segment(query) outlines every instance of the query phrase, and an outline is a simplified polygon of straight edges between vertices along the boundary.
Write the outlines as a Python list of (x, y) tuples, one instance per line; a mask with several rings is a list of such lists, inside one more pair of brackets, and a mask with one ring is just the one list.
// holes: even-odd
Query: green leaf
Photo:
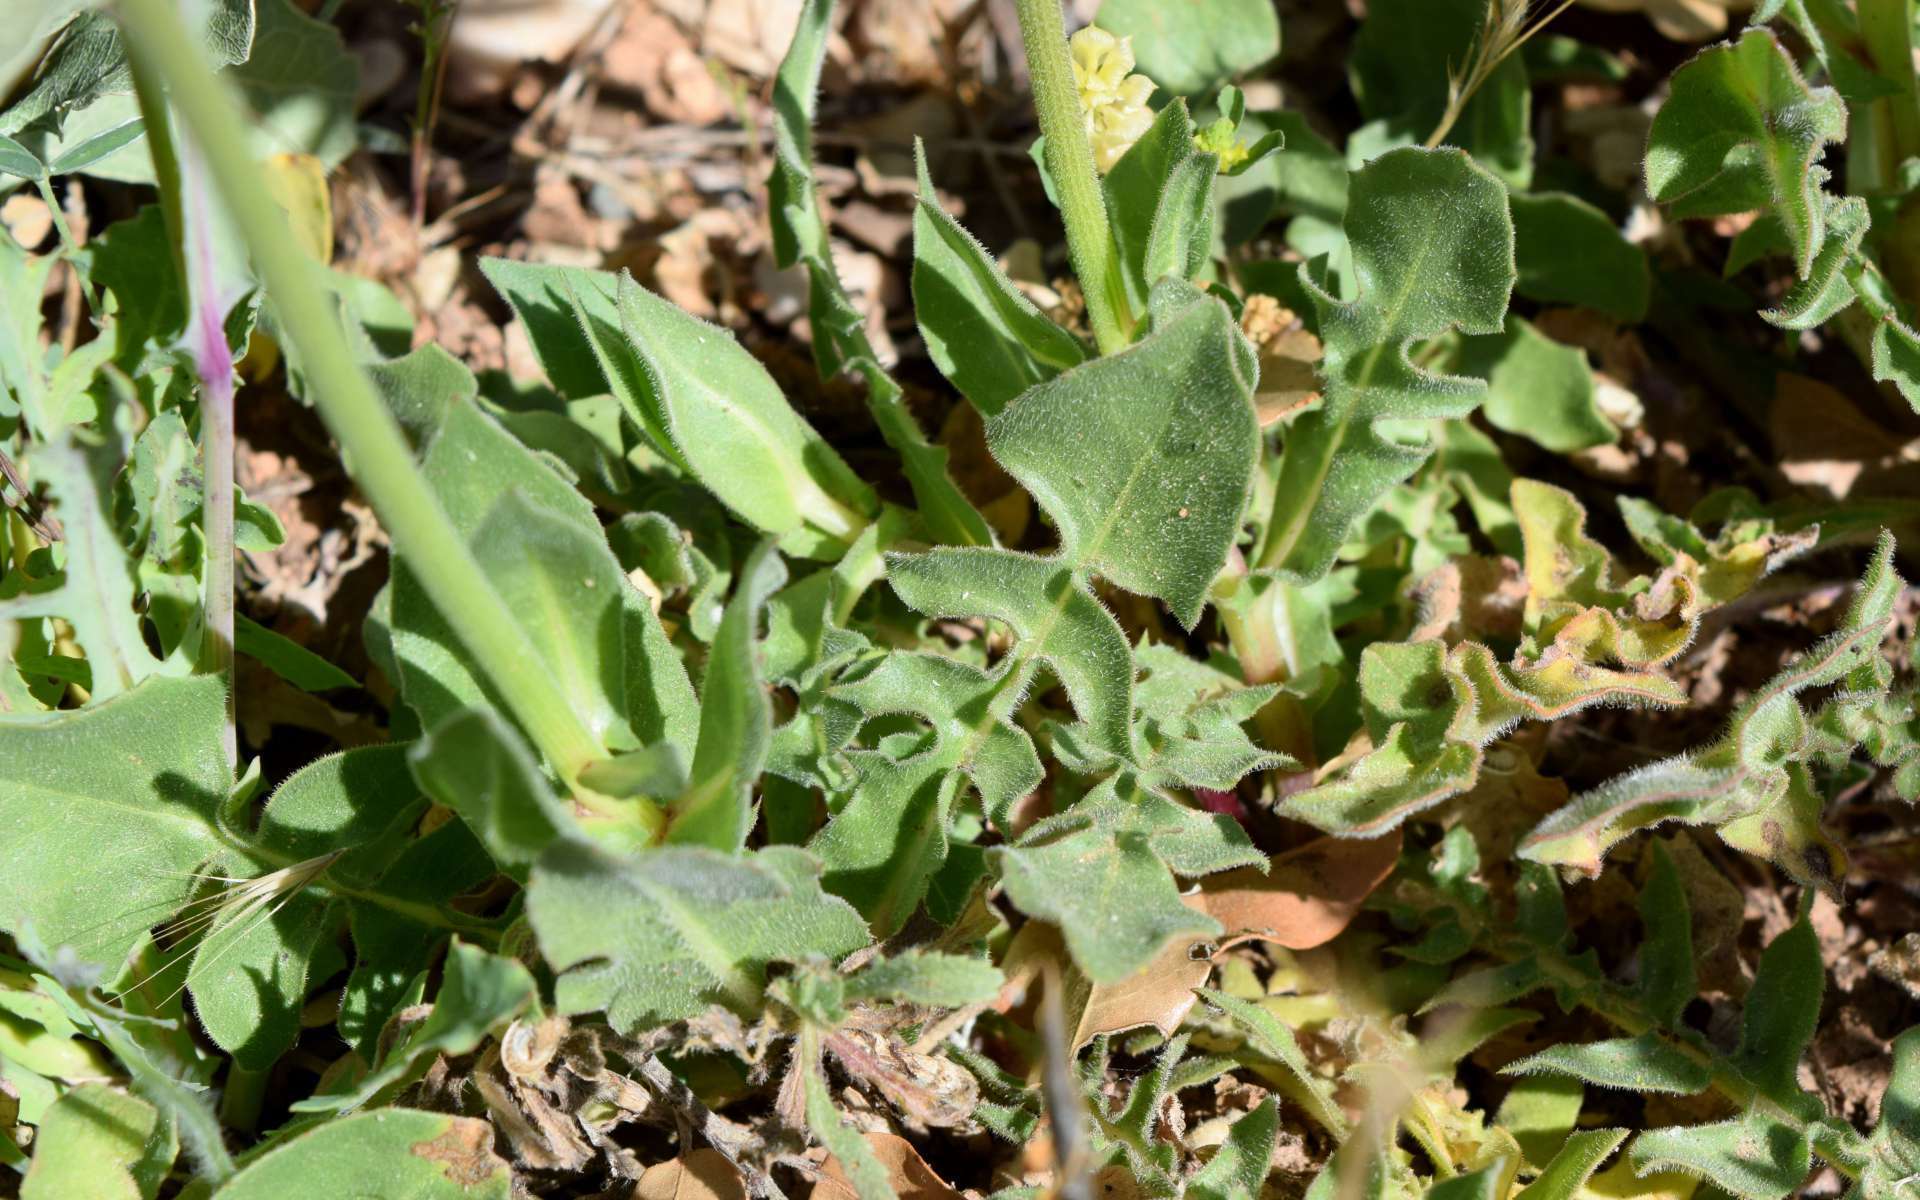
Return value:
[(743, 848), (753, 821), (751, 791), (765, 761), (772, 727), (771, 702), (762, 683), (756, 648), (761, 613), (769, 597), (786, 582), (786, 571), (770, 541), (762, 541), (742, 568), (734, 597), (729, 602), (709, 655), (701, 698), (699, 739), (691, 764), (688, 788), (673, 805), (664, 840), (736, 852)]
[(64, 530), (62, 568), (57, 584), (0, 600), (0, 620), (58, 616), (68, 622), (90, 668), (90, 695), (96, 703), (119, 695), (163, 668), (148, 648), (135, 607), (135, 568), (111, 520), (113, 481), (124, 459), (126, 449), (110, 436), (98, 441), (76, 429), (35, 446), (31, 460), (38, 476), (46, 481), (54, 499), (53, 511)]
[(1032, 389), (987, 423), (987, 442), (1000, 463), (1032, 493), (1060, 529), (1063, 559), (1136, 593), (1164, 599), (1184, 626), (1193, 627), (1238, 529), (1259, 441), (1250, 401), (1251, 379), (1239, 368), (1239, 333), (1220, 302), (1201, 298), (1156, 321), (1152, 335), (1123, 352), (1086, 364)]
[(1920, 1029), (1909, 1029), (1894, 1040), (1892, 1048), (1893, 1067), (1881, 1098), (1879, 1119), (1870, 1140), (1871, 1158), (1861, 1177), (1868, 1196), (1897, 1195), (1900, 1181), (1911, 1177), (1920, 1167)]
[(1809, 88), (1791, 58), (1769, 31), (1750, 27), (1737, 42), (1707, 48), (1673, 74), (1669, 96), (1653, 120), (1646, 156), (1646, 175), (1649, 194), (1684, 219), (1760, 209), (1775, 211), (1786, 230), (1798, 273), (1806, 276), (1826, 238), (1826, 207), (1820, 192), (1828, 172), (1816, 165), (1827, 145), (1844, 140), (1847, 124), (1845, 103), (1831, 88)]
[(123, 122), (64, 149), (46, 168), (47, 175), (58, 175), (82, 170), (145, 135), (144, 119), (135, 119)]
[(65, 1093), (39, 1121), (33, 1144), (33, 1160), (20, 1184), (19, 1200), (68, 1200), (82, 1196), (92, 1200), (152, 1200), (171, 1168), (179, 1145), (171, 1125), (147, 1102), (102, 1083), (86, 1083)]
[(1066, 812), (1037, 823), (1016, 844), (991, 850), (1008, 896), (1021, 911), (1060, 926), (1076, 964), (1095, 983), (1119, 983), (1146, 965), (1168, 940), (1179, 934), (1212, 935), (1222, 931), (1218, 921), (1182, 903), (1172, 874), (1196, 876), (1264, 862), (1238, 824), (1223, 816), (1202, 814), (1155, 795), (1130, 789), (1125, 793), (1109, 781)]
[(1565, 1144), (1535, 1179), (1518, 1193), (1514, 1200), (1575, 1200), (1583, 1194), (1587, 1181), (1629, 1134), (1625, 1129), (1596, 1129), (1577, 1132), (1568, 1137)]
[(1650, 293), (1650, 272), (1644, 250), (1627, 240), (1607, 214), (1578, 197), (1563, 193), (1514, 193), (1510, 196), (1518, 271), (1515, 292), (1539, 302), (1585, 306), (1627, 322), (1638, 322), (1646, 317)]
[(1822, 800), (1813, 790), (1807, 761), (1823, 749), (1796, 698), (1799, 692), (1837, 682), (1873, 658), (1891, 626), (1893, 599), (1903, 584), (1893, 569), (1893, 540), (1885, 534), (1840, 627), (1757, 691), (1737, 709), (1722, 739), (1689, 754), (1638, 769), (1577, 797), (1545, 819), (1522, 840), (1517, 852), (1526, 859), (1597, 874), (1607, 850), (1637, 830), (1671, 819), (1716, 826), (1732, 846), (1770, 858), (1801, 882), (1832, 888), (1845, 873), (1845, 853), (1819, 825)]
[(1598, 408), (1593, 374), (1583, 350), (1551, 340), (1522, 318), (1509, 315), (1502, 333), (1462, 339), (1460, 370), (1488, 381), (1484, 410), (1488, 422), (1498, 429), (1526, 437), (1547, 449), (1562, 454), (1616, 442), (1620, 432)]
[(521, 878), (545, 849), (572, 827), (568, 812), (521, 735), (492, 709), (478, 708), (458, 711), (436, 726), (409, 751), (409, 761), (413, 775), (424, 795), (458, 813), (499, 865)]
[[(1246, 689), (1234, 677), (1167, 645), (1143, 645), (1134, 656), (1143, 673), (1135, 689), (1136, 724), (1140, 732), (1141, 752), (1138, 757), (1141, 779), (1151, 787), (1194, 787), (1231, 791), (1248, 773), (1283, 766), (1290, 760), (1257, 747), (1242, 727), (1279, 692), (1275, 685)], [(1083, 738), (1079, 726), (1055, 727), (1052, 746), (1055, 758), (1077, 774), (1099, 775), (1124, 765), (1123, 760)]]
[(1425, 1191), (1426, 1200), (1500, 1200), (1504, 1195), (1502, 1188), (1503, 1164), (1496, 1163), (1477, 1171), (1436, 1182)]
[(1346, 1115), (1335, 1098), (1332, 1083), (1314, 1073), (1290, 1029), (1264, 1006), (1211, 989), (1203, 988), (1198, 991), (1207, 1003), (1225, 1014), (1250, 1037), (1250, 1048), (1260, 1055), (1283, 1066), (1292, 1077), (1311, 1116), (1329, 1133), (1343, 1139), (1349, 1130)]
[(242, 614), (235, 614), (235, 650), (265, 666), (281, 679), (303, 691), (316, 692), (344, 688), (358, 688), (360, 684), (337, 666), (290, 639), (263, 626)]
[[(1481, 0), (1378, 0), (1371, 4), (1348, 57), (1348, 75), (1362, 112), (1381, 147), (1423, 142), (1438, 127), (1450, 95), (1450, 73), (1464, 71), (1471, 60), (1474, 43), (1487, 21), (1487, 5)], [(1508, 56), (1478, 88), (1446, 135), (1448, 143), (1463, 149), (1518, 189), (1530, 184), (1534, 154), (1529, 83), (1522, 55)]]
[(1552, 1073), (1575, 1078), (1589, 1084), (1632, 1091), (1694, 1095), (1708, 1088), (1713, 1080), (1709, 1068), (1668, 1043), (1660, 1035), (1651, 1032), (1638, 1036), (1577, 1045), (1556, 1045), (1508, 1065), (1502, 1072), (1515, 1074)]
[(1766, 1094), (1786, 1104), (1799, 1098), (1798, 1066), (1818, 1026), (1826, 976), (1818, 938), (1807, 916), (1803, 916), (1771, 941), (1762, 954), (1744, 1007), (1741, 1039), (1733, 1057), (1735, 1065)]
[(185, 980), (199, 1019), (213, 1040), (248, 1070), (266, 1070), (298, 1037), (312, 962), (334, 925), (327, 895), (312, 884), (346, 852), (378, 838), (396, 821), (416, 817), (420, 809), (403, 746), (376, 746), (318, 758), (284, 781), (266, 806), (254, 841), (227, 860), (235, 867), (251, 867), (253, 877), (202, 901), (179, 924), (202, 934)]
[(1004, 983), (1000, 970), (984, 959), (913, 948), (904, 952), (877, 959), (845, 981), (847, 1000), (889, 1000), (932, 1007), (954, 1008), (990, 1001)]
[(1652, 866), (1637, 903), (1644, 933), (1640, 954), (1639, 993), (1651, 1016), (1664, 1028), (1677, 1028), (1682, 1013), (1697, 991), (1690, 907), (1679, 873), (1663, 841), (1653, 842)]
[[(775, 164), (767, 183), (776, 264), (785, 269), (804, 262), (809, 279), (809, 314), (816, 367), (827, 379), (850, 367), (867, 383), (867, 407), (888, 446), (898, 455), (928, 528), (938, 542), (963, 545), (994, 545), (992, 531), (946, 473), (947, 451), (930, 443), (906, 404), (904, 392), (882, 366), (867, 334), (864, 317), (846, 294), (830, 249), (830, 233), (813, 178), (812, 127), (818, 84), (832, 22), (833, 0), (805, 0), (793, 38), (775, 78)], [(916, 253), (918, 257), (920, 213), (916, 211)], [(918, 296), (919, 272), (916, 262), (915, 287)]]
[(79, 962), (116, 969), (150, 928), (172, 916), (193, 892), (192, 872), (226, 850), (214, 819), (231, 786), (219, 744), (226, 711), (223, 686), (216, 677), (176, 678), (156, 677), (112, 700), (28, 724), (0, 725), (0, 809), (10, 836), (0, 840), (0, 924), (17, 935), (28, 934), (50, 949), (69, 947)]
[(1195, 151), (1181, 158), (1168, 175), (1160, 191), (1140, 268), (1139, 285), (1148, 291), (1164, 277), (1186, 281), (1196, 279), (1208, 266), (1214, 241), (1215, 185), (1221, 161), (1216, 154)]
[(1275, 1099), (1270, 1096), (1235, 1121), (1212, 1158), (1188, 1180), (1185, 1194), (1197, 1200), (1258, 1200), (1270, 1169), (1270, 1162), (1279, 1127), (1279, 1111)]
[(48, 173), (47, 168), (34, 153), (8, 136), (0, 135), (0, 172), (28, 180), (37, 180)]
[[(110, 15), (98, 12), (82, 12), (63, 26), (34, 69), (32, 85), (0, 114), (0, 133), (16, 134), (32, 125), (64, 124), (75, 114), (103, 98), (129, 91), (129, 72), (118, 29)], [(254, 32), (254, 5), (236, 0), (222, 0), (203, 9), (203, 42), (215, 66), (228, 66), (246, 61)], [(79, 12), (77, 4), (67, 11)]]
[[(1152, 284), (1158, 279), (1148, 274), (1149, 249), (1163, 203), (1178, 204), (1169, 183), (1198, 152), (1195, 143), (1196, 131), (1185, 100), (1176, 100), (1160, 110), (1149, 129), (1128, 148), (1100, 180), (1110, 218), (1110, 227), (1130, 305), (1136, 312), (1148, 307)], [(1194, 215), (1187, 209), (1176, 220)]]
[[(605, 1011), (615, 1028), (626, 1031), (693, 1016), (718, 1002), (745, 1014), (758, 1014), (768, 964), (819, 955), (835, 959), (870, 942), (866, 924), (849, 905), (820, 891), (818, 863), (792, 847), (768, 847), (751, 856), (733, 857), (699, 847), (666, 847), (623, 859), (577, 842), (563, 841), (550, 848), (536, 865), (528, 891), (527, 910), (544, 955), (560, 975), (555, 988), (556, 1005), (563, 1014)], [(605, 920), (609, 911), (625, 914), (618, 923)]]
[(427, 1017), (411, 1027), (402, 1042), (348, 1094), (321, 1094), (291, 1105), (295, 1112), (333, 1112), (360, 1107), (431, 1061), (432, 1055), (443, 1054), (451, 1058), (471, 1052), (489, 1035), (537, 1003), (539, 993), (531, 974), (517, 961), (478, 949), (455, 939), (450, 946), (443, 981)]
[(1022, 392), (1086, 360), (1086, 350), (1076, 338), (1039, 311), (1007, 278), (982, 245), (941, 207), (927, 169), (924, 147), (916, 143), (919, 196), (914, 215), (914, 254), (912, 288), (916, 320), (935, 365), (984, 416), (993, 417)]
[(1013, 803), (1040, 785), (1045, 773), (1029, 736), (992, 708), (1006, 679), (939, 655), (895, 652), (868, 672), (833, 689), (831, 694), (869, 719), (905, 714), (928, 722), (933, 743), (904, 759), (895, 759), (881, 750), (855, 751), (847, 757), (859, 777), (850, 797), (809, 846), (825, 863), (824, 887), (852, 902), (884, 937), (896, 933), (923, 898), (948, 855), (953, 802), (962, 783), (970, 779), (980, 796), (983, 811), (997, 823), (1004, 823)]
[(431, 960), (452, 930), (472, 930), (476, 936), (498, 936), (498, 927), (463, 916), (453, 905), (455, 899), (492, 879), (499, 869), (463, 823), (453, 820), (397, 848), (392, 840), (377, 840), (331, 869), (327, 881), (344, 883), (337, 893), (347, 897), (347, 915), (356, 957), (341, 1002), (337, 1030), (366, 1062), (377, 1062), (383, 1030), (396, 1015), (420, 999), (421, 963)]
[(1777, 1200), (1796, 1193), (1811, 1167), (1811, 1155), (1805, 1135), (1779, 1122), (1757, 1114), (1702, 1126), (1658, 1129), (1642, 1133), (1629, 1149), (1632, 1165), (1643, 1175), (1656, 1170), (1676, 1170), (1709, 1182), (1743, 1200)]
[(331, 170), (358, 146), (355, 99), (359, 81), (359, 60), (344, 46), (340, 33), (331, 25), (307, 15), (288, 0), (254, 0), (258, 23), (249, 57), (231, 73), (256, 115), (260, 154), (311, 154)]
[(1495, 1118), (1497, 1125), (1510, 1132), (1522, 1148), (1526, 1162), (1546, 1168), (1566, 1147), (1584, 1106), (1585, 1088), (1578, 1080), (1550, 1073), (1518, 1077), (1501, 1102)]
[[(582, 723), (615, 752), (667, 741), (690, 755), (698, 714), (693, 689), (658, 619), (612, 555), (591, 504), (536, 455), (477, 407), (473, 376), (437, 347), (426, 347), (402, 360), (376, 366), (371, 373), (420, 449), (420, 465), (436, 496), (559, 683)], [(426, 728), (434, 728), (464, 709), (493, 704), (491, 691), (401, 555), (391, 584), (392, 648), (400, 691)]]
[(871, 490), (791, 407), (766, 369), (725, 330), (699, 320), (640, 287), (627, 275), (486, 259), (481, 269), (524, 321), (536, 353), (558, 390), (575, 399), (611, 391), (621, 402), (630, 420), (668, 460), (685, 468), (736, 515), (762, 531), (782, 537), (784, 549), (797, 554), (834, 557), (857, 536), (877, 507)]
[(276, 1145), (251, 1162), (215, 1193), (215, 1200), (279, 1200), (307, 1196), (350, 1196), (372, 1200), (507, 1200), (513, 1191), (509, 1163), (493, 1154), (493, 1128), (484, 1120), (397, 1108), (383, 1108), (331, 1120)]
[(1303, 268), (1301, 279), (1315, 307), (1325, 352), (1321, 367), (1325, 397), (1320, 406), (1297, 419), (1287, 431), (1271, 521), (1265, 532), (1259, 563), (1303, 582), (1324, 576), (1356, 520), (1425, 461), (1430, 448), (1385, 437), (1379, 422), (1463, 417), (1484, 398), (1485, 385), (1476, 380), (1431, 374), (1407, 357), (1410, 344), (1457, 328), (1470, 334), (1499, 331), (1515, 276), (1506, 191), (1492, 176), (1458, 151), (1407, 149), (1389, 151), (1352, 175), (1346, 223), (1358, 296), (1351, 303), (1338, 300)]
[(1064, 685), (1082, 721), (1093, 728), (1106, 746), (1123, 751), (1129, 746), (1133, 665), (1124, 632), (1065, 562), (1007, 551), (978, 548), (944, 548), (921, 554), (889, 554), (887, 581), (905, 604), (929, 616), (952, 618), (985, 617), (1007, 623), (1019, 640), (1017, 666), (1045, 661)]
[(1166, 90), (1182, 97), (1209, 93), (1234, 77), (1257, 68), (1280, 54), (1281, 31), (1276, 10), (1264, 0), (1206, 0), (1173, 8), (1147, 0), (1103, 0), (1094, 23), (1119, 37), (1131, 37), (1138, 70)]

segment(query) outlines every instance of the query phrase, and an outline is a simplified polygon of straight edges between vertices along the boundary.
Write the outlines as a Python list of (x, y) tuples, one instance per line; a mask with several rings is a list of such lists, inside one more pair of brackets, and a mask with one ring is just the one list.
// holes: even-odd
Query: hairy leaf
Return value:
[(1085, 361), (1088, 353), (1078, 340), (1039, 311), (1009, 280), (979, 242), (941, 207), (928, 171), (924, 146), (916, 145), (919, 194), (914, 216), (914, 257), (912, 283), (916, 319), (934, 363), (983, 416), (993, 417), (1025, 390)]
[(1345, 231), (1352, 250), (1357, 299), (1341, 302), (1303, 266), (1300, 280), (1314, 306), (1325, 351), (1321, 369), (1325, 399), (1289, 428), (1259, 563), (1307, 582), (1327, 572), (1354, 522), (1425, 460), (1430, 447), (1389, 438), (1379, 422), (1463, 417), (1484, 398), (1485, 385), (1475, 380), (1433, 374), (1414, 364), (1408, 353), (1411, 343), (1456, 329), (1486, 335), (1500, 330), (1514, 281), (1513, 234), (1504, 187), (1460, 152), (1406, 148), (1382, 155), (1351, 175)]
[(1641, 1134), (1630, 1148), (1631, 1162), (1643, 1174), (1657, 1170), (1676, 1170), (1709, 1182), (1744, 1200), (1777, 1200), (1795, 1193), (1808, 1173), (1812, 1159), (1805, 1135), (1787, 1125), (1757, 1114), (1702, 1126), (1659, 1129)]
[(1810, 88), (1775, 37), (1764, 29), (1748, 29), (1738, 42), (1709, 47), (1674, 74), (1669, 97), (1654, 119), (1646, 156), (1647, 187), (1654, 200), (1670, 205), (1678, 217), (1701, 217), (1758, 209), (1776, 211), (1786, 231), (1799, 274), (1806, 275), (1826, 238), (1825, 207), (1820, 194), (1827, 173), (1816, 165), (1827, 146), (1844, 138), (1847, 125), (1845, 104), (1830, 88)]
[[(219, 742), (225, 713), (224, 690), (215, 677), (170, 678), (159, 676), (101, 705), (51, 715), (37, 724), (0, 725), (0, 807), (11, 834), (0, 842), (0, 921), (10, 931), (25, 932), (50, 949), (68, 946), (78, 961), (116, 968), (150, 927), (170, 918), (191, 895), (195, 868), (223, 856), (228, 846), (215, 820), (232, 784)], [(84, 884), (109, 879), (112, 886)]]
[(1512, 1063), (1502, 1070), (1517, 1074), (1548, 1072), (1575, 1078), (1589, 1084), (1632, 1091), (1693, 1095), (1710, 1086), (1712, 1076), (1706, 1066), (1674, 1047), (1654, 1033), (1634, 1037), (1577, 1045), (1557, 1045)]
[(743, 521), (782, 538), (783, 549), (806, 556), (832, 557), (855, 538), (877, 508), (871, 490), (790, 406), (769, 374), (727, 331), (703, 322), (635, 284), (629, 276), (489, 258), (481, 268), (519, 313), (548, 376), (563, 394), (578, 398), (612, 392), (621, 402), (629, 419), (668, 460), (683, 467)]
[(398, 1108), (381, 1108), (328, 1121), (276, 1145), (251, 1162), (216, 1192), (217, 1200), (275, 1200), (312, 1194), (346, 1196), (405, 1196), (412, 1200), (507, 1200), (512, 1190), (509, 1163), (493, 1154), (493, 1128), (483, 1120)]
[[(783, 268), (804, 264), (809, 278), (809, 313), (815, 361), (822, 376), (830, 377), (849, 367), (859, 373), (866, 383), (868, 408), (888, 445), (898, 454), (925, 520), (937, 540), (960, 545), (992, 545), (995, 541), (984, 519), (963, 496), (947, 473), (947, 450), (930, 444), (907, 406), (902, 389), (885, 370), (867, 334), (864, 317), (846, 293), (832, 255), (829, 230), (813, 177), (812, 127), (818, 84), (832, 22), (834, 0), (805, 0), (793, 38), (774, 81), (775, 164), (767, 183), (776, 262)], [(915, 287), (918, 298), (919, 215), (917, 211)]]
[(1060, 926), (1076, 963), (1093, 982), (1117, 982), (1143, 967), (1167, 940), (1180, 933), (1219, 934), (1220, 922), (1182, 903), (1172, 875), (1198, 876), (1264, 862), (1239, 825), (1220, 815), (1206, 816), (1148, 792), (1119, 788), (1110, 780), (1072, 809), (1034, 825), (1015, 845), (992, 850), (1010, 899), (1023, 911)]
[(1845, 853), (1819, 826), (1821, 799), (1813, 790), (1807, 760), (1835, 749), (1818, 738), (1816, 726), (1798, 704), (1797, 693), (1839, 681), (1874, 655), (1890, 627), (1893, 599), (1903, 585), (1893, 569), (1891, 536), (1884, 536), (1841, 627), (1740, 705), (1725, 736), (1700, 750), (1632, 772), (1579, 797), (1541, 822), (1522, 842), (1518, 853), (1531, 860), (1597, 873), (1607, 849), (1637, 830), (1671, 819), (1716, 826), (1731, 845), (1770, 858), (1803, 882), (1834, 888), (1844, 873)]
[[(757, 1013), (768, 965), (820, 955), (834, 959), (868, 943), (867, 925), (849, 905), (820, 891), (818, 863), (792, 847), (770, 847), (750, 856), (732, 857), (701, 847), (666, 847), (623, 859), (578, 842), (564, 841), (550, 848), (535, 866), (526, 905), (544, 955), (559, 973), (555, 999), (561, 1013), (605, 1012), (617, 1029), (629, 1030), (694, 1016), (717, 1002), (745, 1014)], [(608, 910), (632, 914), (616, 924), (604, 920)]]

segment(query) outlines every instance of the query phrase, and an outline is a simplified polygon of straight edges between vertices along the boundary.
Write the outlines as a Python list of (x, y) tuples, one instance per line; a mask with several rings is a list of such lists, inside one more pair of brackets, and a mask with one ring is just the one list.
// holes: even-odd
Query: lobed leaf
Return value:
[(1799, 274), (1808, 274), (1826, 238), (1826, 209), (1820, 194), (1827, 173), (1816, 165), (1828, 145), (1844, 140), (1847, 127), (1846, 106), (1832, 89), (1808, 87), (1789, 55), (1768, 30), (1750, 27), (1737, 42), (1707, 48), (1673, 74), (1668, 100), (1655, 116), (1645, 157), (1648, 192), (1683, 219), (1759, 209), (1775, 211), (1785, 229)]
[(1476, 380), (1432, 374), (1414, 363), (1407, 353), (1413, 342), (1455, 330), (1485, 334), (1500, 330), (1515, 278), (1513, 231), (1505, 190), (1494, 177), (1461, 152), (1405, 148), (1385, 153), (1352, 174), (1344, 228), (1352, 251), (1356, 299), (1340, 301), (1302, 265), (1301, 282), (1316, 310), (1324, 352), (1321, 368), (1325, 400), (1288, 427), (1272, 512), (1258, 561), (1302, 582), (1324, 576), (1356, 520), (1426, 460), (1431, 448), (1387, 437), (1379, 422), (1463, 417), (1484, 399), (1486, 385)]
[(1637, 770), (1578, 797), (1542, 821), (1519, 845), (1521, 857), (1596, 874), (1608, 849), (1637, 830), (1669, 820), (1715, 825), (1731, 845), (1770, 858), (1800, 881), (1833, 888), (1844, 873), (1845, 854), (1819, 826), (1821, 803), (1807, 770), (1807, 759), (1833, 750), (1816, 736), (1816, 728), (1796, 700), (1799, 692), (1839, 681), (1874, 655), (1890, 627), (1893, 599), (1902, 585), (1892, 566), (1893, 539), (1885, 534), (1840, 628), (1789, 666), (1738, 708), (1721, 740), (1683, 756)]
[(1741, 1118), (1698, 1126), (1657, 1129), (1639, 1135), (1629, 1150), (1630, 1161), (1641, 1174), (1662, 1170), (1679, 1171), (1712, 1184), (1744, 1200), (1777, 1200), (1796, 1193), (1811, 1167), (1811, 1155), (1805, 1135), (1783, 1123), (1755, 1114)]
[[(819, 864), (802, 850), (775, 845), (741, 858), (702, 847), (672, 845), (625, 859), (569, 839), (548, 848), (534, 868), (527, 892), (527, 912), (545, 957), (558, 973), (554, 1001), (562, 1014), (604, 1011), (619, 1031), (691, 1017), (718, 1003), (744, 1014), (758, 1013), (768, 965), (819, 956), (837, 958), (869, 943), (867, 925), (849, 905), (820, 891)], [(631, 914), (616, 924), (603, 919), (610, 910)]]

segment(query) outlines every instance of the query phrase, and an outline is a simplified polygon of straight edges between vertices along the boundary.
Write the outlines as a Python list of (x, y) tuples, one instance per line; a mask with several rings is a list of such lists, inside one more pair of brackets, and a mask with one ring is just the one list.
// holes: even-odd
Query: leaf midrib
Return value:
[[(1316, 468), (1307, 502), (1297, 506), (1288, 521), (1276, 554), (1271, 550), (1263, 556), (1263, 566), (1277, 566), (1290, 558), (1310, 524), (1311, 517), (1316, 512), (1335, 458), (1358, 414), (1359, 404), (1357, 397), (1340, 421), (1332, 427), (1332, 435), (1325, 444), (1327, 448)], [(1392, 330), (1397, 327), (1399, 316), (1416, 288), (1425, 262), (1431, 253), (1435, 237), (1419, 239), (1419, 248), (1406, 275), (1406, 284), (1383, 311), (1383, 329)], [(1412, 338), (1396, 339), (1389, 335), (1388, 340), (1376, 343), (1363, 360), (1357, 381), (1350, 385), (1357, 393), (1371, 387), (1373, 375), (1382, 356), (1393, 346), (1403, 346)]]

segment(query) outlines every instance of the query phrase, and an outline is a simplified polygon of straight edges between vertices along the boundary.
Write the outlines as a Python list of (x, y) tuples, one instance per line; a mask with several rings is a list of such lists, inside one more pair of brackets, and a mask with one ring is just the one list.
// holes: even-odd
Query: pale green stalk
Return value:
[(1892, 136), (1892, 159), (1886, 165), (1890, 174), (1901, 161), (1920, 154), (1920, 78), (1916, 77), (1913, 55), (1913, 0), (1859, 0), (1857, 9), (1861, 34), (1877, 71), (1901, 90), (1899, 94), (1887, 97), (1881, 103), (1888, 118)]
[(1084, 293), (1089, 320), (1101, 353), (1112, 354), (1128, 345), (1133, 319), (1126, 299), (1118, 254), (1111, 235), (1104, 199), (1085, 128), (1059, 0), (1016, 0), (1036, 110), (1044, 139), (1046, 163), (1065, 223), (1070, 257)]
[[(144, 72), (168, 88), (171, 101), (204, 154), (211, 174), (279, 311), (281, 329), (300, 355), (317, 409), (346, 454), (354, 479), (369, 496), (398, 553), (407, 561), (436, 607), (554, 769), (589, 807), (613, 803), (574, 785), (581, 768), (605, 756), (604, 748), (573, 712), (543, 661), (489, 581), (421, 475), (399, 427), (361, 370), (342, 330), (322, 273), (291, 234), (285, 215), (267, 191), (249, 149), (251, 142), (237, 102), (227, 85), (215, 77), (170, 0), (121, 0), (117, 12), (132, 56)], [(651, 809), (637, 816), (659, 819)]]

